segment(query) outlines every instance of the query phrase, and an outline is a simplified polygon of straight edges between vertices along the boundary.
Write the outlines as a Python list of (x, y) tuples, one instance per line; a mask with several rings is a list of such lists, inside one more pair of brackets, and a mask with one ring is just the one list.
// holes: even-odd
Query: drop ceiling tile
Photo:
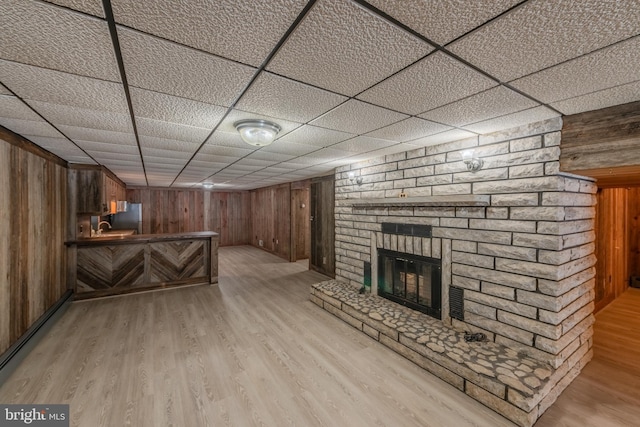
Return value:
[(42, 118), (37, 114), (27, 105), (19, 99), (17, 97), (5, 95), (0, 95), (0, 117), (10, 119), (15, 119), (37, 121), (42, 121)]
[[(326, 147), (353, 137), (357, 135), (350, 133), (342, 132), (310, 125), (303, 125), (279, 139), (278, 140), (281, 144), (277, 144), (280, 146), (293, 143), (314, 146), (314, 149)], [(262, 148), (268, 152), (271, 146)]]
[(237, 98), (254, 74), (255, 69), (164, 40), (119, 27), (118, 31), (128, 82), (132, 86), (217, 105), (228, 106)]
[(369, 0), (367, 2), (410, 27), (414, 30), (436, 43), (442, 45), (466, 33), (507, 10), (522, 0), (476, 0), (469, 2), (454, 0), (435, 1), (415, 0), (404, 0), (399, 8), (397, 0)]
[(3, 32), (1, 56), (4, 59), (75, 74), (113, 81), (121, 81), (107, 22), (55, 6), (28, 0), (3, 0), (0, 4), (0, 26)]
[(288, 172), (300, 169), (306, 168), (310, 165), (307, 163), (298, 161), (298, 158), (294, 158), (293, 160), (285, 162), (283, 162), (273, 166), (271, 167), (277, 167), (286, 168), (290, 170), (286, 172)]
[(176, 167), (180, 169), (185, 166), (185, 162), (183, 159), (171, 157), (159, 156), (149, 155), (145, 154), (144, 158), (145, 162), (145, 165), (164, 165)]
[(409, 145), (410, 144), (414, 146), (421, 147), (436, 145), (445, 143), (469, 138), (478, 136), (476, 135), (478, 134), (460, 129), (453, 129), (448, 131), (443, 132), (423, 138), (418, 139), (410, 141)]
[(618, 105), (640, 100), (640, 80), (630, 83), (603, 90), (557, 102), (549, 104), (564, 114), (568, 115), (605, 108), (616, 105)]
[(288, 77), (345, 95), (353, 96), (369, 87), (391, 74), (405, 67), (433, 50), (432, 46), (424, 42), (350, 1), (336, 0), (321, 0), (315, 4), (313, 8), (294, 31), (268, 65), (266, 69)]
[[(240, 120), (251, 119), (271, 121), (279, 125), (281, 129), (277, 136), (278, 139), (287, 134), (300, 126), (301, 124), (297, 122), (280, 119), (255, 113), (252, 113), (233, 109), (220, 124), (217, 131), (235, 134), (239, 136), (234, 125), (234, 123)], [(247, 145), (249, 144), (243, 143)]]
[(217, 163), (223, 163), (227, 165), (234, 162), (238, 160), (238, 157), (234, 156), (225, 156), (209, 154), (204, 154), (199, 152), (192, 161), (192, 163), (198, 161), (198, 162)]
[(413, 115), (421, 113), (482, 91), (497, 85), (497, 83), (466, 65), (441, 52), (437, 52), (362, 93), (358, 98), (374, 104)]
[(513, 87), (521, 90), (546, 103), (557, 101), (587, 94), (596, 91), (638, 80), (640, 64), (640, 35), (631, 39), (581, 57), (547, 69), (512, 82)]
[(544, 1), (530, 1), (450, 45), (448, 49), (503, 81), (509, 81), (606, 46), (637, 34), (640, 27), (640, 2), (635, 0), (617, 1), (585, 0), (577, 1), (548, 0)]
[(89, 154), (102, 164), (109, 163), (111, 164), (116, 163), (123, 165), (141, 165), (140, 157), (139, 154), (112, 153), (108, 153), (98, 152), (93, 150), (89, 150), (85, 149)]
[(191, 100), (161, 93), (146, 90), (133, 87), (131, 93), (133, 108), (136, 117), (141, 117), (196, 127), (213, 129), (219, 122), (226, 112), (226, 108), (219, 106)]
[(248, 148), (240, 148), (224, 146), (219, 146), (208, 143), (203, 146), (204, 147), (200, 150), (199, 154), (206, 154), (220, 156), (224, 156), (240, 158), (248, 155), (255, 151), (249, 148), (247, 144), (244, 145)]
[(352, 99), (312, 121), (311, 124), (331, 129), (354, 134), (363, 134), (383, 127), (399, 121), (408, 117), (408, 116), (357, 100)]
[(305, 123), (324, 113), (348, 99), (346, 97), (265, 72), (263, 72), (244, 95), (236, 106), (238, 109), (293, 121)]
[(104, 17), (104, 12), (101, 0), (46, 0), (47, 2), (56, 4), (80, 11), (96, 16), (100, 17)]
[(92, 141), (86, 141), (75, 139), (74, 140), (75, 143), (82, 148), (88, 151), (104, 153), (113, 153), (113, 155), (125, 154), (132, 155), (137, 155), (139, 158), (139, 151), (137, 145), (129, 145), (113, 143), (109, 143)]
[(0, 124), (16, 133), (23, 135), (42, 136), (46, 137), (59, 138), (64, 137), (56, 129), (42, 119), (38, 120), (24, 120), (0, 117)]
[(347, 140), (331, 146), (330, 149), (349, 151), (351, 156), (354, 153), (364, 153), (393, 145), (396, 143), (388, 140), (380, 139), (367, 136), (359, 136), (352, 139)]
[(509, 129), (523, 125), (560, 116), (559, 114), (548, 108), (543, 106), (539, 106), (534, 108), (492, 119), (465, 126), (464, 129), (481, 134), (484, 134)]
[(321, 148), (314, 146), (287, 142), (282, 140), (278, 140), (268, 146), (262, 148), (261, 151), (268, 153), (275, 153), (294, 156), (298, 156), (308, 154), (312, 152), (316, 151)]
[(451, 127), (414, 117), (410, 117), (410, 118), (375, 131), (369, 133), (367, 136), (385, 139), (398, 142), (403, 142), (427, 136), (447, 130), (451, 129)]
[(94, 161), (75, 145), (71, 142), (64, 138), (57, 138), (27, 135), (26, 138), (41, 147), (67, 161), (75, 163), (80, 163), (95, 164)]
[(19, 96), (28, 101), (33, 100), (72, 106), (100, 111), (109, 111), (128, 115), (128, 108), (122, 84), (90, 78), (8, 61), (0, 60), (0, 74), (2, 82)]
[(3, 86), (1, 82), (0, 83), (0, 95), (13, 95), (12, 93)]
[(117, 132), (95, 129), (61, 125), (59, 127), (60, 131), (73, 140), (86, 141), (90, 141), (124, 145), (133, 146), (137, 145), (135, 135), (131, 133)]
[(498, 86), (485, 91), (435, 109), (420, 115), (423, 118), (453, 126), (460, 126), (497, 117), (508, 114), (535, 107), (540, 104), (514, 91), (503, 86)]
[(244, 158), (239, 160), (235, 165), (239, 166), (254, 167), (252, 171), (253, 171), (278, 163), (275, 161), (263, 160)]
[(324, 148), (306, 156), (303, 156), (293, 159), (293, 161), (316, 165), (319, 164), (353, 155), (353, 152), (345, 150), (336, 149), (329, 147), (331, 148)]
[(122, 114), (106, 111), (99, 111), (65, 105), (29, 100), (28, 103), (44, 117), (56, 126), (67, 125), (77, 127), (89, 128), (128, 133), (134, 133), (129, 114)]
[(213, 134), (207, 141), (205, 147), (210, 146), (220, 146), (244, 149), (254, 150), (258, 148), (248, 144), (243, 141), (238, 133), (235, 129), (231, 132), (224, 132), (218, 129), (213, 133)]
[(136, 122), (139, 135), (144, 135), (166, 139), (170, 139), (197, 143), (201, 143), (207, 138), (212, 129), (200, 128), (162, 121), (136, 117)]
[(156, 149), (167, 150), (167, 154), (174, 153), (177, 155), (190, 157), (195, 151), (199, 147), (198, 143), (153, 137), (141, 135), (139, 137), (141, 147), (143, 148), (143, 154), (147, 153), (147, 149)]
[(257, 150), (250, 154), (247, 158), (249, 159), (264, 160), (274, 162), (281, 162), (291, 160), (296, 156), (289, 154), (284, 154), (278, 153), (268, 152), (261, 150)]
[(253, 0), (217, 1), (182, 0), (178, 2), (171, 0), (147, 0), (143, 1), (111, 0), (116, 21), (152, 34), (228, 58), (256, 66), (261, 64), (307, 3), (302, 0), (271, 0), (267, 2), (257, 2)]

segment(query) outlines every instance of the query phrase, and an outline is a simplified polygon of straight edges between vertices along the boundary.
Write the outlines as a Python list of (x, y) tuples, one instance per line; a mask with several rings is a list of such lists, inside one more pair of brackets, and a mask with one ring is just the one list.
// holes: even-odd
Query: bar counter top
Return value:
[(154, 289), (206, 283), (213, 284), (218, 282), (218, 246), (219, 234), (211, 231), (164, 234), (107, 235), (79, 239), (67, 241), (69, 266), (69, 285), (75, 290), (75, 299), (81, 299), (108, 296)]
[(116, 235), (106, 235), (84, 238), (79, 238), (75, 240), (66, 241), (65, 245), (69, 246), (73, 245), (82, 246), (95, 246), (121, 244), (138, 243), (149, 243), (180, 240), (188, 240), (207, 239), (218, 235), (218, 233), (209, 231), (204, 231), (200, 232), (189, 232), (165, 234), (150, 234)]

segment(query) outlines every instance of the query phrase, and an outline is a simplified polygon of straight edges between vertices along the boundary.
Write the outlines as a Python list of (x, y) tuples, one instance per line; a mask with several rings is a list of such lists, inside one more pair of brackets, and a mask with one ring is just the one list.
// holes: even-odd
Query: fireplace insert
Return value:
[(378, 248), (378, 295), (429, 315), (441, 320), (441, 260), (432, 258), (413, 255)]

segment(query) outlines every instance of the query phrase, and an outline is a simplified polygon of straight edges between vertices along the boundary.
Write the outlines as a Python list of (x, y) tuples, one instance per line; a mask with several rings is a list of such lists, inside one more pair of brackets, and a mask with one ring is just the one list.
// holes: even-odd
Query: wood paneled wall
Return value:
[(310, 190), (311, 224), (311, 241), (310, 268), (317, 271), (335, 278), (335, 204), (335, 178), (333, 174), (329, 176), (312, 179)]
[(310, 187), (305, 188), (292, 188), (291, 193), (291, 198), (292, 244), (292, 261), (295, 261), (309, 258), (310, 254)]
[(288, 183), (279, 185), (257, 189), (251, 191), (251, 200), (252, 212), (251, 219), (252, 227), (251, 244), (269, 251), (287, 260), (291, 259), (291, 184)]
[(640, 276), (640, 187), (633, 187), (628, 189), (628, 195), (629, 211), (628, 218), (629, 252), (629, 276)]
[(67, 232), (68, 198), (67, 193), (67, 167), (65, 162), (5, 128), (0, 127), (0, 204), (0, 276), (0, 354), (28, 330), (32, 324), (61, 298), (67, 289), (66, 250), (64, 243)]
[(595, 294), (595, 311), (599, 311), (625, 291), (628, 287), (629, 271), (628, 263), (630, 251), (629, 245), (628, 214), (629, 189), (624, 188), (599, 189), (597, 194), (596, 217), (596, 257), (597, 255)]
[(127, 201), (131, 203), (142, 203), (143, 234), (161, 234), (185, 232), (212, 231), (219, 233), (221, 246), (250, 244), (250, 229), (251, 201), (249, 192), (215, 192), (198, 189), (181, 189), (149, 188), (127, 188)]

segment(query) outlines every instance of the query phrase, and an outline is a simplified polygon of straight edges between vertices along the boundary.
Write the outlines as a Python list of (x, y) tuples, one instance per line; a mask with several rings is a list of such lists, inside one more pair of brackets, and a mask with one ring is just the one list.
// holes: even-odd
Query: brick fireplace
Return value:
[[(372, 294), (378, 293), (378, 251), (383, 250), (441, 260), (441, 323), (456, 330), (482, 332), (492, 342), (547, 365), (554, 370), (558, 386), (552, 390), (556, 395), (574, 378), (591, 358), (595, 264), (594, 225), (596, 184), (588, 178), (559, 172), (561, 118), (479, 137), (423, 148), (342, 167), (336, 171), (336, 279), (359, 288), (366, 284)], [(472, 147), (483, 162), (482, 170), (469, 172), (459, 152)], [(388, 232), (393, 227), (403, 230), (422, 227), (422, 232)], [(361, 177), (361, 185), (351, 176)]]

